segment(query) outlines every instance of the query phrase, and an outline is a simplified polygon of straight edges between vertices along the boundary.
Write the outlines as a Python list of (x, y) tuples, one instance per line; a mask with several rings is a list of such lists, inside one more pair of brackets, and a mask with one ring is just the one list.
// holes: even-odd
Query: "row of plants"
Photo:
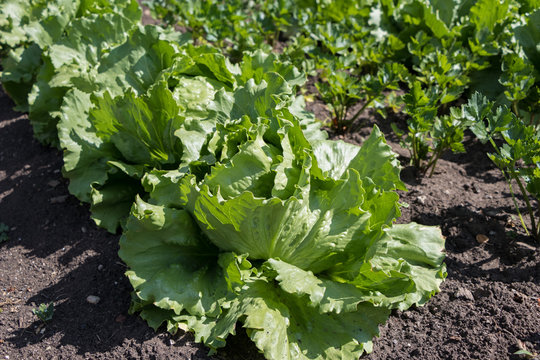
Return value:
[(436, 292), (446, 275), (444, 262), (444, 240), (438, 228), (414, 224), (394, 225), (401, 212), (396, 190), (405, 188), (399, 177), (399, 163), (377, 127), (361, 147), (329, 139), (312, 114), (305, 110), (304, 97), (297, 93), (307, 79), (294, 65), (260, 49), (242, 53), (232, 62), (218, 48), (202, 43), (190, 33), (140, 24), (141, 10), (135, 0), (5, 0), (0, 3), (0, 39), (2, 62), (2, 84), (20, 110), (27, 110), (37, 139), (61, 149), (70, 192), (81, 201), (89, 204), (94, 221), (111, 232), (122, 231), (119, 255), (129, 268), (126, 273), (134, 289), (131, 311), (139, 313), (155, 330), (164, 324), (168, 331), (189, 330), (214, 353), (241, 324), (267, 359), (353, 359), (372, 350), (372, 339), (392, 310), (423, 304)]
[[(461, 0), (451, 1), (419, 0), (335, 0), (288, 0), (255, 2), (244, 0), (227, 1), (147, 0), (147, 4), (155, 16), (167, 23), (191, 30), (197, 43), (213, 43), (235, 60), (243, 50), (263, 48), (279, 52), (281, 61), (289, 61), (311, 76), (320, 98), (331, 112), (330, 126), (337, 132), (346, 131), (368, 108), (372, 108), (385, 118), (389, 112), (406, 113), (406, 124), (392, 124), (395, 133), (401, 140), (401, 145), (410, 151), (410, 161), (420, 174), (432, 175), (441, 156), (447, 151), (464, 152), (464, 135), (469, 128), (482, 142), (491, 141), (495, 151), (488, 155), (501, 170), (507, 181), (524, 229), (539, 241), (538, 218), (533, 202), (538, 200), (539, 158), (540, 64), (540, 0)], [(526, 226), (516, 201), (513, 186), (525, 201), (529, 222)]]

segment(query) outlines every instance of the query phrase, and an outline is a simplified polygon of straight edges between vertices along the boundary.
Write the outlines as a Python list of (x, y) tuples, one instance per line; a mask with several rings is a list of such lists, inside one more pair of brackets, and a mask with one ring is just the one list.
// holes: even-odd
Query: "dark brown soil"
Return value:
[[(192, 334), (169, 335), (163, 332), (156, 333), (137, 317), (128, 315), (131, 287), (123, 274), (126, 269), (117, 255), (118, 237), (96, 227), (90, 219), (88, 208), (69, 195), (66, 182), (61, 175), (62, 158), (59, 151), (41, 146), (33, 137), (27, 116), (11, 111), (13, 104), (2, 91), (0, 95), (0, 222), (9, 225), (9, 240), (0, 244), (0, 359), (263, 359), (244, 333), (228, 338), (228, 346), (217, 355), (209, 358), (206, 348), (193, 342)], [(381, 327), (381, 337), (375, 340), (374, 351), (363, 359), (519, 359), (513, 353), (521, 349), (540, 354), (540, 254), (534, 242), (525, 236), (519, 224), (506, 183), (484, 154), (490, 149), (472, 140), (466, 141), (467, 154), (450, 155), (441, 160), (433, 177), (420, 179), (407, 164), (407, 152), (400, 148), (384, 121), (378, 122), (405, 167), (401, 175), (410, 190), (401, 194), (403, 203), (407, 203), (399, 222), (415, 221), (423, 224), (440, 226), (447, 241), (448, 277), (439, 293), (425, 306), (403, 312), (395, 311), (388, 322)], [(354, 128), (356, 132), (338, 136), (350, 142), (361, 143), (373, 124), (373, 116)], [(54, 318), (44, 326), (30, 311), (40, 304), (54, 302)], [(89, 295), (99, 296), (100, 302), (94, 305), (86, 301)], [(485, 235), (490, 239), (481, 245), (476, 241), (477, 235)], [(316, 112), (322, 118), (328, 114), (319, 103)]]

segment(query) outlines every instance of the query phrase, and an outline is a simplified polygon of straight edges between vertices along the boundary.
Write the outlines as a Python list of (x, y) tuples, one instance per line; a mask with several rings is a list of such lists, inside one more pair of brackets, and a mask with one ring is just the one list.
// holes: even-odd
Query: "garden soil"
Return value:
[[(43, 146), (33, 138), (32, 130), (26, 115), (12, 111), (13, 103), (2, 91), (0, 97), (0, 222), (8, 225), (8, 240), (0, 243), (0, 359), (187, 359), (256, 360), (263, 359), (239, 325), (236, 336), (230, 336), (224, 349), (209, 357), (206, 347), (194, 342), (192, 334), (181, 332), (173, 336), (163, 330), (155, 332), (139, 317), (128, 314), (131, 287), (124, 274), (126, 268), (117, 255), (119, 237), (97, 227), (90, 218), (89, 208), (68, 193), (66, 180), (61, 177), (62, 155), (58, 150)], [(374, 340), (373, 352), (361, 359), (526, 359), (527, 355), (513, 355), (521, 349), (533, 354), (540, 353), (540, 252), (532, 239), (526, 236), (515, 213), (511, 195), (503, 177), (485, 155), (490, 149), (470, 137), (466, 141), (467, 154), (445, 154), (432, 177), (420, 177), (408, 164), (408, 154), (389, 130), (389, 121), (403, 125), (402, 119), (383, 120), (370, 115), (342, 135), (332, 137), (359, 144), (367, 137), (376, 119), (403, 165), (402, 177), (409, 191), (400, 193), (403, 208), (400, 223), (414, 222), (439, 226), (446, 239), (448, 277), (437, 294), (424, 306), (393, 312), (388, 322), (380, 327), (380, 337)], [(44, 325), (31, 311), (41, 303), (54, 303), (53, 319)], [(319, 102), (315, 102), (310, 106), (321, 119), (327, 115)]]

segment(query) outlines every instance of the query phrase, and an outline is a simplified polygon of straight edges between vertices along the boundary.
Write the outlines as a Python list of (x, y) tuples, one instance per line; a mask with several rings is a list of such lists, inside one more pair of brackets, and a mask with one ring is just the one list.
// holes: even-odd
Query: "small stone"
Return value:
[(405, 310), (402, 314), (402, 317), (406, 319), (411, 319), (413, 318), (410, 312), (406, 311)]
[(446, 195), (450, 195), (452, 193), (447, 189), (442, 192), (446, 194)]
[(486, 235), (482, 234), (478, 234), (477, 236), (476, 234), (476, 240), (479, 244), (483, 244), (489, 241), (489, 239)]
[(55, 187), (59, 185), (60, 183), (60, 181), (56, 180), (52, 180), (47, 183), (49, 186), (54, 188)]
[(497, 234), (495, 231), (491, 230), (490, 232), (489, 230), (489, 235), (491, 235), (492, 236)]
[(104, 268), (105, 267), (101, 264), (99, 264), (97, 268), (99, 270), (97, 271), (102, 271)]
[(93, 304), (94, 304), (94, 305), (99, 303), (100, 302), (100, 298), (97, 296), (92, 295), (88, 296), (86, 300), (87, 300), (88, 303)]
[(82, 233), (86, 233), (87, 229), (83, 226), (82, 228), (81, 226), (81, 231)]
[(427, 196), (422, 196), (424, 195), (420, 196), (419, 196), (416, 198), (417, 202), (423, 205), (425, 205), (426, 197)]
[(459, 288), (457, 292), (455, 293), (455, 297), (467, 300), (474, 301), (475, 300), (473, 295), (471, 291), (465, 288)]
[(171, 346), (175, 344), (175, 341), (173, 339), (169, 339), (169, 345)]
[(485, 211), (485, 213), (487, 216), (493, 217), (497, 217), (499, 214), (499, 212), (495, 210), (489, 210)]
[(513, 295), (514, 301), (515, 301), (519, 303), (523, 303), (526, 299), (527, 301), (527, 295), (524, 294), (520, 292), (514, 290), (514, 297)]
[(55, 203), (64, 203), (68, 197), (68, 195), (64, 195), (60, 196), (54, 197), (50, 199), (50, 203), (54, 204)]

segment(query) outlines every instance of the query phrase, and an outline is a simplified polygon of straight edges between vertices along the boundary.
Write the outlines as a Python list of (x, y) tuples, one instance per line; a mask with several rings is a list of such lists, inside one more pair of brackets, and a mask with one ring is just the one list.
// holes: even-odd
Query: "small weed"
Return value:
[(36, 310), (36, 308), (32, 309), (32, 313), (38, 317), (43, 323), (45, 323), (51, 320), (53, 316), (54, 310), (54, 305), (52, 302), (48, 304), (43, 303), (39, 305), (39, 306)]
[(0, 243), (7, 241), (9, 238), (8, 236), (9, 226), (3, 223), (0, 223)]

